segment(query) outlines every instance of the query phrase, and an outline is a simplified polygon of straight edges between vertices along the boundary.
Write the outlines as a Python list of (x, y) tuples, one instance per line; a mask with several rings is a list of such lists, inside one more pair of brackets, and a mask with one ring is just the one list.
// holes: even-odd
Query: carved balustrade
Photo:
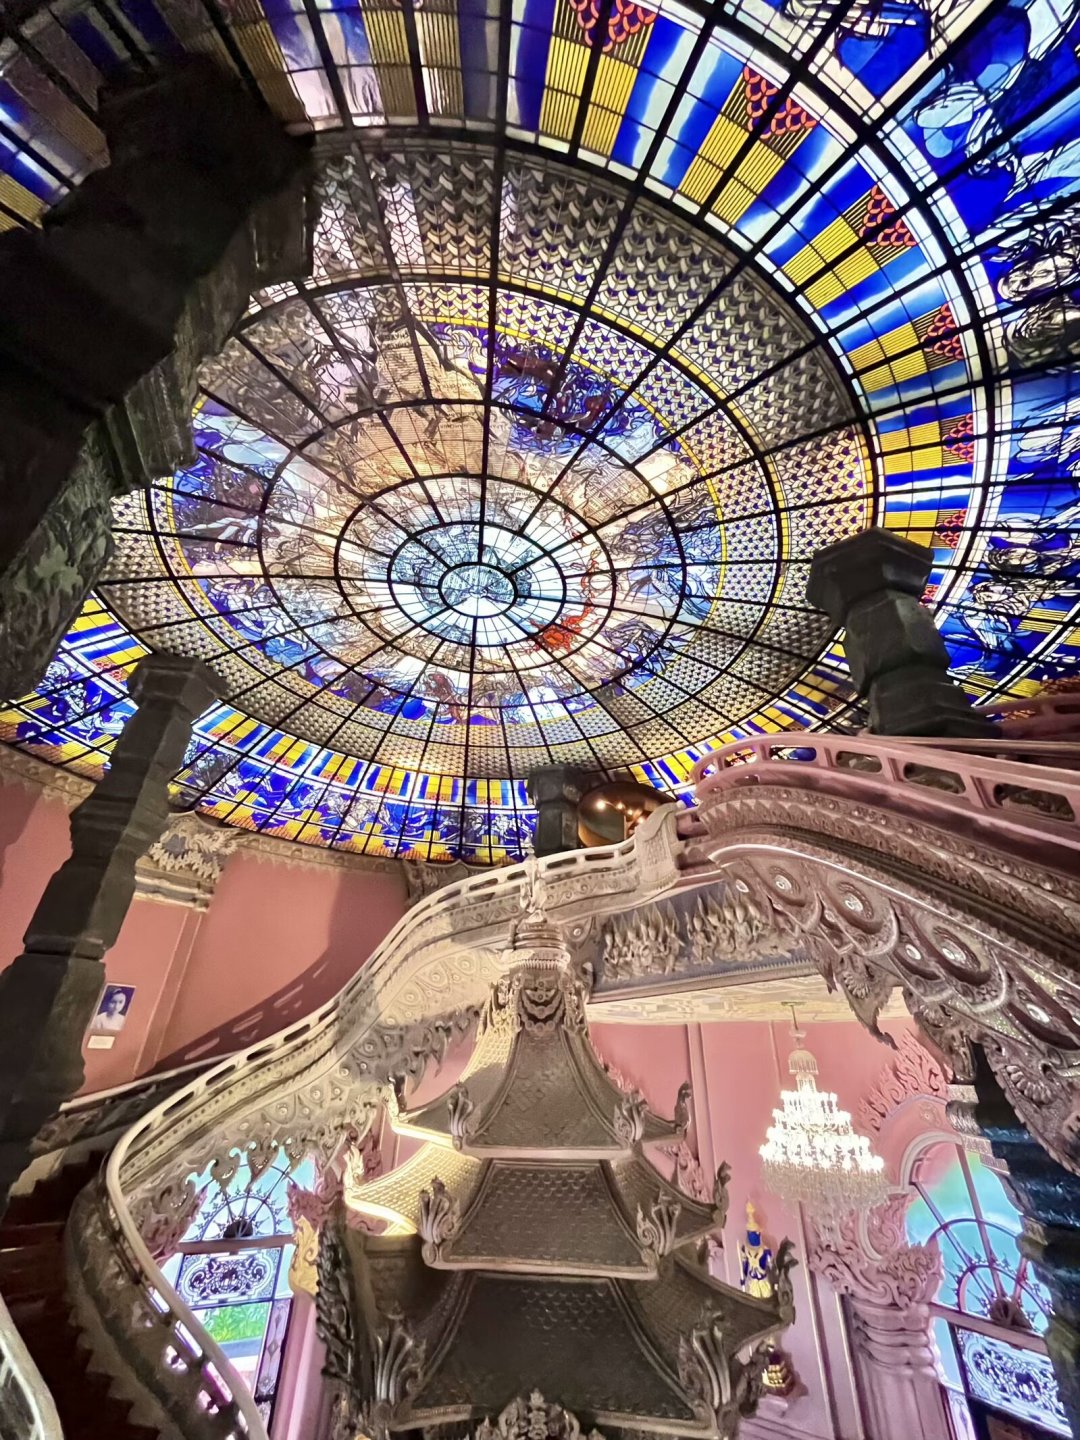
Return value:
[[(695, 815), (664, 806), (624, 844), (541, 860), (549, 912), (573, 941), (597, 919), (664, 906), (684, 891), (712, 887), (720, 906), (714, 923), (749, 956), (799, 948), (872, 1027), (884, 998), (898, 985), (921, 1026), (962, 1074), (973, 1038), (985, 1049), (1009, 1096), (1043, 1144), (1076, 1169), (1074, 1114), (1080, 1089), (1080, 998), (1076, 977), (1080, 884), (1066, 869), (1029, 861), (1028, 848), (1048, 841), (1055, 859), (1075, 857), (1080, 828), (1062, 809), (1004, 808), (993, 786), (1018, 783), (1053, 794), (1080, 813), (1080, 784), (1075, 773), (1025, 764), (1020, 758), (998, 763), (969, 746), (945, 751), (911, 742), (807, 736), (812, 761), (785, 759), (775, 740), (739, 746), (711, 758)], [(198, 1438), (266, 1437), (240, 1381), (162, 1277), (144, 1233), (170, 1183), (208, 1168), (225, 1184), (244, 1158), (260, 1165), (281, 1146), (298, 1162), (306, 1152), (329, 1158), (348, 1128), (362, 1133), (392, 1078), (420, 1072), (468, 1029), (493, 977), (518, 907), (525, 866), (510, 866), (442, 888), (415, 904), (337, 998), (303, 1020), (194, 1076), (134, 1123), (113, 1151), (100, 1190), (87, 1196), (84, 1236), (71, 1259), (83, 1326), (112, 1373), (127, 1373), (156, 1424), (199, 1406)], [(922, 769), (960, 775), (961, 788), (936, 789), (913, 778)], [(852, 768), (840, 752), (869, 757), (881, 770)], [(142, 1360), (126, 1340), (134, 1316)], [(723, 762), (749, 750), (752, 764)], [(661, 955), (652, 984), (665, 984)]]
[(54, 1402), (19, 1334), (1, 1297), (0, 1300), (0, 1440), (63, 1440), (63, 1434)]

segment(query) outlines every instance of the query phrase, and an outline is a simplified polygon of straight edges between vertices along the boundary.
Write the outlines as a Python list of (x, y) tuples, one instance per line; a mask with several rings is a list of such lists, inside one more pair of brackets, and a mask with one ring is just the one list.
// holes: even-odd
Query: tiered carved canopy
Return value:
[(696, 1247), (725, 1218), (727, 1167), (717, 1174), (712, 1206), (690, 1198), (665, 1179), (646, 1157), (643, 1148), (674, 1139), (686, 1130), (688, 1089), (680, 1090), (672, 1123), (653, 1114), (640, 1094), (623, 1092), (600, 1065), (589, 1043), (584, 1014), (585, 986), (558, 937), (535, 909), (519, 928), (504, 977), (493, 987), (473, 1054), (459, 1083), (431, 1103), (394, 1113), (395, 1129), (426, 1142), (404, 1166), (350, 1194), (352, 1207), (390, 1222), (378, 1237), (348, 1226), (343, 1212), (324, 1234), (319, 1263), (319, 1315), (328, 1353), (328, 1372), (342, 1387), (350, 1424), (370, 1435), (495, 1417), (532, 1390), (591, 1424), (620, 1429), (727, 1438), (755, 1401), (764, 1359), (756, 1348), (793, 1319), (785, 1246), (772, 1297), (754, 1298), (710, 1278)]

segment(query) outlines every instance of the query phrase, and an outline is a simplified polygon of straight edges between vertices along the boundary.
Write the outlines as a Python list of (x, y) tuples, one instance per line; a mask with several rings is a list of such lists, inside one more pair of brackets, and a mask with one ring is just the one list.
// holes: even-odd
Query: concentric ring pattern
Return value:
[(932, 603), (963, 683), (986, 700), (1071, 682), (1077, 587), (1073, 351), (1078, 341), (1076, 6), (905, 3), (881, 10), (808, 3), (644, 7), (615, 0), (362, 6), (111, 4), (104, 0), (36, 16), (7, 64), (1, 128), (12, 144), (0, 201), (11, 222), (31, 220), (98, 159), (91, 100), (99, 75), (130, 57), (213, 44), (291, 125), (320, 130), (315, 271), (258, 296), (222, 355), (206, 367), (195, 415), (196, 464), (116, 507), (117, 556), (38, 690), (2, 712), (2, 737), (57, 762), (96, 774), (129, 708), (123, 678), (147, 647), (205, 657), (222, 677), (223, 701), (201, 719), (175, 797), (233, 824), (355, 852), (494, 861), (522, 853), (531, 823), (523, 779), (534, 765), (564, 761), (678, 790), (702, 750), (742, 734), (851, 723), (853, 698), (840, 646), (804, 598), (808, 563), (817, 548), (876, 522), (933, 547)]

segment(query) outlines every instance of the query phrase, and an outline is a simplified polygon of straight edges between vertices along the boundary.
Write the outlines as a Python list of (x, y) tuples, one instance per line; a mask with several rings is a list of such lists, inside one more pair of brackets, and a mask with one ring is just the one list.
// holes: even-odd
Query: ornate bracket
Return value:
[(644, 1133), (645, 1120), (648, 1108), (646, 1100), (640, 1091), (636, 1089), (629, 1094), (624, 1095), (616, 1104), (614, 1123), (615, 1135), (630, 1148), (639, 1145)]
[(651, 1205), (647, 1217), (639, 1204), (636, 1215), (636, 1234), (644, 1251), (656, 1264), (675, 1247), (678, 1218), (682, 1208), (678, 1201), (661, 1192)]
[(468, 1121), (475, 1108), (475, 1104), (469, 1096), (466, 1086), (459, 1082), (447, 1095), (447, 1107), (449, 1118), (449, 1129), (454, 1148), (461, 1150), (468, 1138)]
[(422, 1240), (422, 1256), (426, 1264), (434, 1266), (440, 1262), (443, 1244), (454, 1235), (460, 1223), (460, 1207), (458, 1201), (450, 1194), (442, 1180), (436, 1176), (432, 1178), (430, 1190), (421, 1190), (419, 1197), (420, 1206), (418, 1230)]

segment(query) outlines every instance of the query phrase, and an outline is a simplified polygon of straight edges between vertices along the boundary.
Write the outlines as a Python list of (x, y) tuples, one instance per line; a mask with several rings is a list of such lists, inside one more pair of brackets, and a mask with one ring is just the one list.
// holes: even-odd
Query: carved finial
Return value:
[(794, 1243), (786, 1237), (781, 1243), (769, 1268), (768, 1275), (777, 1303), (780, 1319), (785, 1326), (793, 1323), (795, 1317), (794, 1292), (790, 1272), (798, 1265), (794, 1255)]
[(680, 1202), (661, 1192), (650, 1207), (648, 1217), (644, 1214), (641, 1205), (637, 1206), (636, 1227), (637, 1237), (645, 1250), (652, 1253), (658, 1261), (673, 1250), (676, 1240), (676, 1226), (681, 1209)]
[[(549, 1404), (539, 1390), (533, 1389), (527, 1398), (519, 1397), (506, 1406), (495, 1421), (485, 1418), (475, 1431), (476, 1440), (583, 1440), (580, 1423), (575, 1415), (558, 1404)], [(599, 1431), (593, 1429), (585, 1440), (604, 1440)]]
[(519, 908), (524, 918), (529, 921), (544, 921), (546, 917), (546, 886), (541, 874), (539, 864), (535, 857), (530, 857), (525, 862), (518, 898)]
[(647, 1105), (640, 1091), (636, 1089), (629, 1094), (623, 1095), (617, 1103), (615, 1112), (614, 1125), (615, 1135), (627, 1146), (636, 1146), (643, 1138)]
[(422, 1257), (427, 1264), (434, 1265), (440, 1261), (442, 1245), (454, 1235), (460, 1221), (460, 1208), (458, 1202), (450, 1193), (441, 1179), (436, 1176), (432, 1178), (430, 1190), (421, 1190), (419, 1197), (420, 1206), (418, 1228), (422, 1241)]
[(690, 1121), (690, 1104), (692, 1096), (692, 1088), (689, 1081), (685, 1081), (680, 1085), (677, 1095), (674, 1113), (674, 1124), (681, 1133), (686, 1134)]
[(715, 1225), (722, 1230), (726, 1222), (729, 1205), (729, 1196), (728, 1187), (731, 1175), (731, 1166), (725, 1161), (719, 1165), (714, 1179), (712, 1201)]
[(475, 1104), (469, 1096), (466, 1087), (459, 1082), (447, 1095), (447, 1106), (449, 1114), (449, 1128), (452, 1142), (455, 1149), (461, 1149), (467, 1138), (469, 1118), (475, 1108)]

